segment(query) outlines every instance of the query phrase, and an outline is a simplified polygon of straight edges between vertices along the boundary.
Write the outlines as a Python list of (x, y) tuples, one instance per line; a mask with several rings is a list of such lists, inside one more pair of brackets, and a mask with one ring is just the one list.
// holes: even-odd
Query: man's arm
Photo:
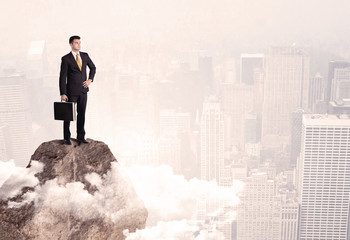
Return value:
[(60, 75), (59, 80), (60, 95), (67, 95), (66, 86), (66, 82), (68, 67), (68, 65), (63, 56), (61, 59)]
[(87, 55), (88, 59), (87, 64), (90, 70), (89, 71), (89, 81), (90, 79), (92, 83), (93, 82), (93, 78), (94, 78), (96, 72), (96, 68), (94, 64), (90, 58), (88, 54)]

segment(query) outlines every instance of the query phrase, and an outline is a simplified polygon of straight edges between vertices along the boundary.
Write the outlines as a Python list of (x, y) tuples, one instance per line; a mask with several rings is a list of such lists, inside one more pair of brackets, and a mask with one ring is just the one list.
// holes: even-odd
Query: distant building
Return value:
[(181, 141), (178, 135), (176, 134), (171, 134), (167, 135), (163, 134), (159, 139), (158, 144), (159, 160), (159, 164), (163, 164), (171, 166), (175, 174), (181, 174), (182, 167), (181, 164)]
[(334, 71), (334, 76), (332, 82), (331, 99), (332, 101), (345, 99), (349, 99), (350, 97), (350, 67), (346, 68), (336, 69)]
[(232, 145), (239, 146), (242, 150), (244, 147), (244, 120), (249, 114), (253, 112), (254, 106), (254, 97), (253, 86), (245, 84), (239, 83), (234, 84), (228, 83), (224, 83), (221, 85), (222, 93), (222, 108), (225, 114), (230, 117), (229, 127), (228, 127), (231, 138)]
[(260, 122), (257, 116), (258, 115), (249, 114), (245, 117), (244, 122), (244, 143), (255, 143), (259, 142), (260, 138)]
[(26, 79), (24, 74), (19, 73), (13, 72), (9, 72), (0, 75), (0, 122), (8, 126), (8, 136), (5, 140), (7, 144), (6, 154), (8, 159), (13, 159), (17, 166), (25, 167), (29, 162), (31, 155), (29, 151), (32, 131), (32, 123), (30, 111)]
[(309, 108), (313, 114), (317, 108), (316, 106), (319, 102), (324, 101), (325, 93), (325, 85), (323, 77), (318, 73), (315, 76), (310, 79), (309, 96)]
[(246, 84), (250, 85), (254, 85), (254, 73), (255, 69), (259, 69), (264, 68), (265, 63), (264, 54), (241, 54), (240, 63), (240, 82)]
[(190, 113), (186, 112), (175, 111), (174, 109), (164, 109), (160, 111), (160, 120), (159, 124), (160, 128), (160, 135), (171, 132), (176, 132), (180, 131), (189, 132), (190, 130), (191, 118)]
[(345, 68), (350, 67), (350, 62), (348, 61), (331, 61), (330, 63), (329, 61), (328, 76), (327, 86), (326, 93), (326, 102), (328, 102), (331, 100), (332, 84), (334, 76), (335, 69), (341, 69)]
[(272, 47), (266, 61), (266, 77), (264, 83), (264, 98), (262, 120), (262, 141), (264, 145), (268, 145), (271, 139), (275, 139), (282, 143), (289, 143), (290, 131), (291, 114), (298, 109), (307, 109), (308, 105), (309, 81), (309, 74), (310, 62), (308, 54), (302, 50), (296, 47)]
[(238, 211), (237, 220), (237, 234), (235, 239), (244, 240), (297, 240), (298, 226), (299, 206), (295, 196), (295, 191), (289, 192), (288, 190), (280, 187), (288, 181), (284, 180), (283, 182), (276, 178), (276, 169), (272, 165), (266, 164), (251, 172), (253, 173), (245, 180), (245, 187), (240, 197), (241, 203), (237, 210)]
[[(212, 95), (205, 99), (203, 105), (203, 109), (200, 126), (201, 148), (201, 179), (208, 181), (216, 180), (217, 184), (223, 187), (232, 186), (231, 166), (225, 164), (224, 147), (224, 114), (221, 108), (220, 103), (216, 96)], [(225, 239), (231, 239), (232, 227), (232, 223), (227, 221), (226, 215), (225, 217), (227, 202), (215, 198), (210, 200), (205, 200), (204, 195), (202, 200), (198, 202), (198, 218), (202, 220), (214, 214), (218, 220), (218, 227), (225, 235)]]
[(46, 74), (48, 70), (48, 61), (46, 48), (46, 44), (45, 40), (40, 40), (38, 41), (31, 41), (27, 54), (26, 71), (26, 76), (28, 79), (31, 78), (42, 78), (44, 74)]
[(281, 206), (281, 235), (280, 239), (283, 240), (297, 240), (298, 232), (298, 224), (299, 210), (299, 206), (298, 202), (294, 201), (283, 201)]
[(0, 121), (0, 161), (5, 161), (9, 160), (7, 154), (7, 147), (6, 145), (8, 144), (7, 141), (9, 138), (8, 130), (8, 126), (3, 124), (2, 125)]
[(342, 100), (337, 100), (329, 102), (328, 111), (329, 114), (350, 114), (350, 99), (344, 99)]
[(300, 109), (291, 114), (291, 119), (292, 117), (291, 124), (291, 135), (290, 154), (290, 164), (294, 166), (295, 166), (297, 162), (297, 158), (299, 157), (300, 153), (302, 125), (302, 117), (305, 112), (304, 110)]
[(215, 96), (209, 96), (205, 101), (203, 105), (203, 111), (201, 119), (201, 179), (205, 180), (210, 181), (214, 179), (219, 183), (221, 172), (224, 166), (224, 116), (218, 100)]
[(237, 225), (237, 239), (242, 240), (259, 240), (257, 239), (266, 240), (280, 240), (281, 220), (280, 213), (281, 215), (281, 201), (277, 194), (277, 186), (275, 180), (269, 179), (267, 173), (261, 172), (256, 172), (246, 179), (244, 191), (240, 197), (241, 201), (240, 207), (238, 208)]

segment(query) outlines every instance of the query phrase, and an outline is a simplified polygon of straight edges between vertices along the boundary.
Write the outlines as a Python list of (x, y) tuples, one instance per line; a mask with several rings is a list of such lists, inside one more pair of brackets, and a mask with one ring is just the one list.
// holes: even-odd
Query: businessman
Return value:
[[(89, 90), (89, 86), (93, 81), (96, 72), (96, 68), (89, 56), (88, 53), (79, 51), (81, 42), (79, 36), (71, 36), (69, 39), (69, 43), (72, 50), (67, 54), (61, 58), (61, 65), (60, 70), (59, 85), (61, 101), (77, 102), (77, 139), (78, 143), (88, 143), (85, 139), (85, 131), (84, 127), (85, 121), (85, 115), (87, 100), (87, 93)], [(70, 121), (64, 121), (64, 144), (71, 145), (70, 139), (71, 135), (69, 128), (70, 126)], [(86, 70), (87, 65), (89, 68), (89, 76), (87, 79)]]

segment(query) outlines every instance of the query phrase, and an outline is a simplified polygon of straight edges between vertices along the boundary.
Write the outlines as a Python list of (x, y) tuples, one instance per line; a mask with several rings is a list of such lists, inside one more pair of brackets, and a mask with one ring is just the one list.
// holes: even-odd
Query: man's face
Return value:
[(80, 45), (81, 43), (80, 39), (74, 39), (72, 43), (70, 44), (72, 49), (72, 50), (77, 51), (81, 50), (80, 49)]

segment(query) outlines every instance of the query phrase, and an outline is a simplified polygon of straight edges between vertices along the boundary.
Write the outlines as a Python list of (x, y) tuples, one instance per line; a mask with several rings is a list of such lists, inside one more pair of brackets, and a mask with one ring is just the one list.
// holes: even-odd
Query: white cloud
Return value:
[[(196, 179), (186, 180), (182, 175), (174, 175), (171, 168), (165, 165), (157, 167), (134, 165), (124, 169), (131, 180), (138, 194), (144, 202), (149, 212), (147, 228), (143, 230), (139, 230), (135, 233), (131, 234), (127, 234), (129, 240), (144, 239), (142, 240), (153, 239), (188, 239), (181, 237), (190, 231), (192, 234), (195, 230), (199, 231), (198, 227), (194, 227), (196, 224), (192, 222), (195, 216), (198, 201), (203, 200), (213, 200), (224, 201), (233, 207), (239, 203), (239, 199), (236, 194), (241, 191), (243, 187), (243, 183), (239, 181), (234, 181), (232, 187), (222, 187), (217, 185), (215, 181), (210, 182)], [(221, 234), (219, 231), (210, 232), (206, 231), (201, 231), (197, 237), (191, 235), (193, 239), (221, 239), (217, 237)], [(232, 211), (225, 214), (228, 221), (235, 219), (235, 212)], [(212, 214), (218, 214), (223, 209), (217, 209)]]
[(30, 168), (16, 167), (13, 161), (4, 162), (0, 161), (0, 198), (5, 200), (5, 199), (14, 197), (20, 193), (22, 188), (26, 186), (29, 187), (33, 187), (39, 183), (38, 179), (34, 175), (38, 172), (42, 171), (43, 167), (43, 164), (38, 162), (33, 162), (32, 167)]
[(134, 233), (130, 233), (125, 230), (125, 235), (127, 236), (126, 240), (185, 240), (183, 239), (190, 240), (215, 240), (224, 239), (223, 233), (217, 230), (210, 231), (200, 230), (190, 222), (186, 220), (182, 220), (180, 221), (171, 221), (165, 222), (161, 221), (155, 226), (149, 227), (143, 230), (138, 230)]
[(39, 185), (39, 180), (33, 175), (42, 170), (42, 164), (33, 160), (31, 168), (16, 167), (13, 162), (0, 162), (1, 172), (1, 180), (0, 194), (4, 199), (16, 196), (24, 186), (35, 187), (35, 191), (24, 194), (22, 202), (9, 202), (8, 207), (18, 207), (31, 201), (35, 201), (35, 207), (44, 209), (47, 208), (61, 212), (68, 212), (83, 219), (89, 219), (99, 217), (106, 218), (115, 223), (122, 221), (126, 214), (142, 208), (142, 203), (135, 195), (125, 177), (121, 178), (119, 172), (120, 167), (118, 163), (112, 163), (112, 169), (105, 175), (103, 179), (95, 173), (87, 174), (86, 179), (92, 184), (96, 186), (97, 190), (94, 194), (90, 194), (87, 190), (84, 189), (84, 184), (80, 182), (73, 182), (63, 185), (59, 184), (57, 178), (46, 181), (44, 185)]
[[(135, 165), (128, 167), (121, 166), (117, 163), (113, 163), (111, 169), (103, 178), (95, 173), (86, 174), (85, 179), (98, 189), (93, 195), (89, 193), (81, 182), (74, 182), (63, 185), (56, 179), (49, 180), (41, 186), (34, 174), (42, 170), (43, 165), (33, 160), (32, 167), (28, 169), (15, 166), (13, 162), (0, 162), (0, 194), (3, 198), (14, 196), (19, 193), (22, 187), (27, 186), (35, 187), (35, 191), (25, 193), (23, 202), (10, 202), (8, 207), (18, 207), (27, 202), (34, 201), (37, 208), (50, 209), (56, 212), (68, 212), (82, 219), (89, 219), (99, 217), (105, 218), (115, 223), (122, 221), (131, 213), (142, 206), (141, 198), (148, 211), (147, 227), (143, 230), (139, 230), (135, 233), (127, 234), (128, 240), (139, 239), (187, 239), (182, 236), (189, 236), (194, 239), (218, 239), (220, 231), (206, 231), (198, 227), (195, 218), (198, 200), (205, 200), (215, 199), (223, 201), (232, 206), (237, 205), (239, 201), (237, 194), (243, 187), (242, 183), (237, 181), (230, 188), (218, 186), (214, 180), (210, 182), (196, 179), (186, 180), (183, 176), (174, 174), (169, 166), (163, 166), (155, 167)], [(36, 223), (45, 222), (55, 222), (49, 214), (43, 214), (35, 219)], [(230, 211), (227, 215), (228, 221), (234, 219), (235, 213)], [(132, 183), (140, 199), (134, 198), (134, 191), (130, 187)], [(223, 209), (216, 209), (213, 214), (219, 213)]]

